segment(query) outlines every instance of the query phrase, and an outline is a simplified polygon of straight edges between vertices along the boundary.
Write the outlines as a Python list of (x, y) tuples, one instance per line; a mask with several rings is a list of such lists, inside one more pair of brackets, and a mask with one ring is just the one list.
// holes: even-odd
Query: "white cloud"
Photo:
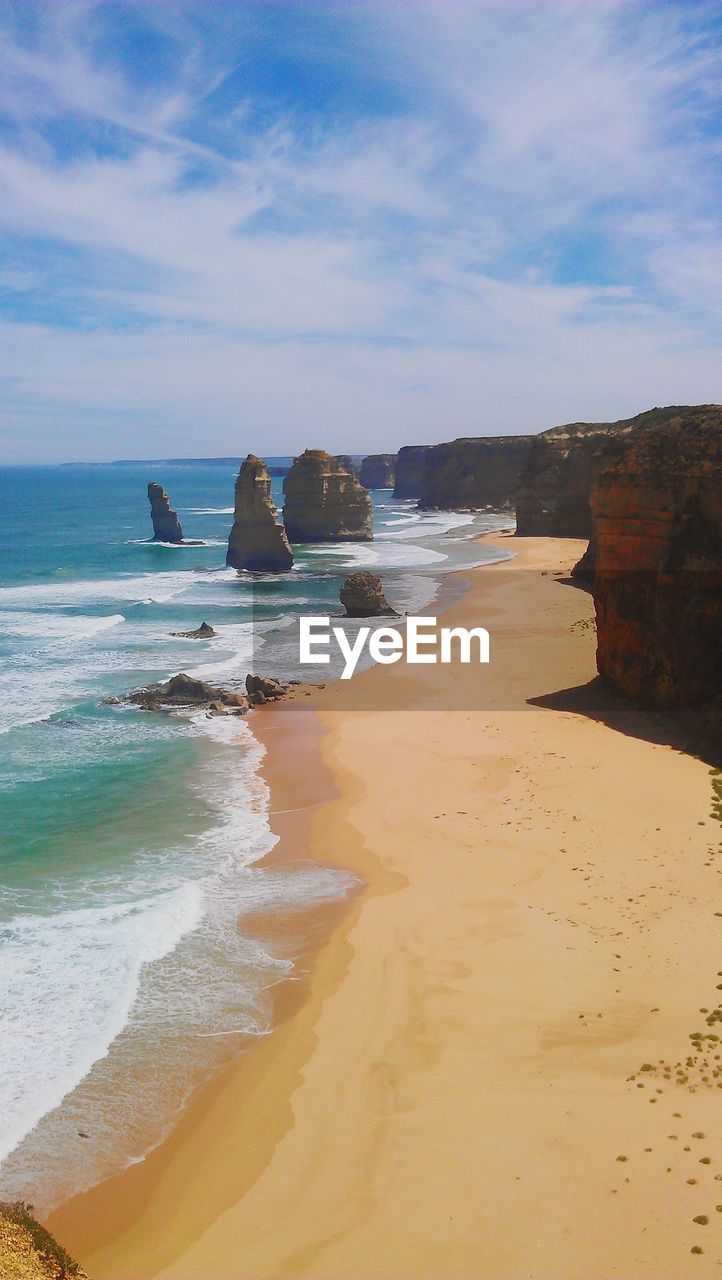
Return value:
[(5, 456), (34, 458), (135, 453), (240, 452), (245, 445), (282, 453), (315, 441), (356, 450), (466, 434), (536, 429), (567, 418), (619, 416), (659, 402), (720, 399), (719, 220), (711, 214), (719, 189), (719, 141), (706, 114), (720, 75), (720, 49), (704, 36), (705, 5), (550, 0), (502, 5), (485, 0), (349, 5), (344, 49), (319, 30), (316, 58), (339, 58), (345, 74), (386, 77), (399, 101), (383, 110), (316, 113), (302, 102), (257, 114), (251, 93), (222, 98), (235, 68), (253, 55), (259, 12), (201, 8), (212, 28), (198, 26), (198, 5), (175, 3), (136, 6), (174, 40), (172, 71), (141, 84), (97, 52), (108, 11), (89, 0), (51, 5), (43, 0), (43, 37), (31, 49), (16, 36), (6, 45), (0, 108), (16, 122), (0, 154), (0, 222), (17, 246), (0, 279), (0, 290), (43, 298), (42, 322), (22, 310), (4, 324)]
[(289, 453), (308, 443), (338, 451), (373, 451), (465, 435), (532, 431), (583, 417), (601, 421), (626, 416), (655, 404), (697, 402), (703, 386), (709, 399), (722, 399), (718, 352), (691, 348), (685, 331), (658, 335), (643, 325), (607, 323), (569, 328), (562, 319), (542, 327), (527, 342), (522, 364), (516, 348), (492, 350), (432, 345), (385, 349), (355, 341), (332, 348), (326, 343), (256, 343), (213, 335), (160, 332), (128, 334), (62, 331), (40, 326), (0, 325), (0, 375), (6, 388), (0, 419), (0, 439), (5, 460), (52, 460), (193, 454)]

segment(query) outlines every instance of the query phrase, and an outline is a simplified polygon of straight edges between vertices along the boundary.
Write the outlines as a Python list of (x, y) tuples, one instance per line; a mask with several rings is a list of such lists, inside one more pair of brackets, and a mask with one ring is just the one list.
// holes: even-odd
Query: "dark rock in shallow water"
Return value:
[(170, 633), (172, 637), (197, 639), (206, 639), (215, 637), (216, 633), (214, 629), (204, 621), (197, 629), (188, 631), (174, 632)]
[(236, 481), (234, 522), (229, 539), (226, 564), (237, 569), (255, 572), (274, 572), (290, 570), (293, 565), (293, 555), (284, 529), (278, 518), (275, 506), (271, 498), (271, 481), (265, 464), (254, 455), (249, 454), (242, 465)]
[(154, 482), (149, 482), (147, 488), (148, 497), (150, 502), (153, 527), (153, 540), (171, 543), (183, 543), (183, 532), (177, 514), (170, 506), (168, 494), (162, 486)]
[(259, 705), (269, 701), (275, 701), (283, 698), (287, 691), (287, 686), (272, 678), (248, 673), (245, 684), (250, 705)]
[(367, 571), (362, 571), (347, 577), (340, 590), (340, 599), (346, 610), (346, 617), (398, 616), (385, 597), (381, 580), (378, 575)]
[(331, 541), (364, 541), (373, 539), (372, 505), (369, 493), (356, 478), (341, 466), (338, 460), (323, 450), (307, 450), (296, 459), (284, 482), (285, 502), (283, 514), (286, 531), (291, 542), (301, 543)]
[(183, 673), (180, 673), (167, 681), (131, 691), (123, 700), (138, 706), (145, 710), (158, 710), (164, 707), (200, 707), (215, 708), (215, 703), (225, 710), (237, 714), (242, 714), (247, 710), (248, 702), (245, 694), (217, 687)]

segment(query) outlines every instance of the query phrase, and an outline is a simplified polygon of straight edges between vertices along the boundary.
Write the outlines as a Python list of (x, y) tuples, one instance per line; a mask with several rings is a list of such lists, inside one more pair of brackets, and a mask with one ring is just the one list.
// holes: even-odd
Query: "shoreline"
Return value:
[[(659, 840), (678, 872), (681, 853), (703, 854), (711, 788), (706, 765), (633, 734), (646, 724), (632, 708), (621, 708), (625, 731), (555, 706), (526, 706), (592, 677), (593, 641), (575, 622), (589, 613), (589, 597), (554, 580), (576, 560), (582, 544), (526, 538), (515, 543), (518, 559), (461, 571), (472, 584), (449, 612), (459, 622), (479, 600), (526, 661), (501, 662), (498, 675), (521, 710), (488, 710), (481, 734), (472, 712), (410, 709), (413, 715), (364, 709), (367, 683), (388, 680), (388, 670), (364, 670), (352, 682), (358, 710), (338, 709), (335, 686), (316, 692), (303, 709), (279, 704), (254, 717), (253, 732), (269, 747), (263, 769), (273, 799), (323, 784), (307, 752), (296, 778), (273, 743), (277, 736), (308, 732), (307, 714), (321, 718), (321, 757), (335, 780), (318, 807), (283, 815), (281, 844), (300, 840), (304, 822), (313, 859), (357, 872), (366, 882), (332, 922), (274, 1033), (197, 1093), (173, 1134), (142, 1163), (70, 1202), (50, 1218), (50, 1227), (98, 1280), (308, 1275), (315, 1277), (426, 1277), (619, 1276), (643, 1276), (681, 1280), (697, 1228), (681, 1226), (678, 1208), (693, 1186), (657, 1168), (657, 1155), (627, 1180), (616, 1154), (634, 1146), (634, 1165), (650, 1115), (670, 1127), (666, 1101), (637, 1093), (627, 1068), (685, 1048), (697, 999), (685, 999), (686, 987), (644, 959), (645, 932), (660, 927), (644, 915), (653, 817), (671, 819), (673, 840)], [(686, 1125), (715, 1133), (706, 1087), (680, 1094)], [(528, 669), (530, 636), (517, 634), (521, 585), (540, 647), (535, 667)], [(694, 933), (713, 987), (714, 920)], [(538, 577), (492, 585), (497, 565), (537, 569)], [(621, 804), (620, 817), (599, 808), (598, 771)], [(707, 875), (696, 860), (687, 893), (697, 908)], [(611, 952), (601, 969), (594, 948), (627, 950), (622, 977)], [(630, 902), (614, 899), (620, 876), (634, 880)], [(684, 934), (691, 904), (664, 928)], [(694, 1262), (696, 1276), (712, 1267), (714, 1252)], [(394, 753), (404, 764), (397, 779), (389, 770)], [(599, 1123), (600, 1097), (610, 1115)], [(668, 1139), (656, 1134), (652, 1154)], [(666, 958), (675, 938), (663, 937)]]
[[(292, 719), (284, 723), (282, 745), (275, 749), (274, 704), (252, 705), (244, 722), (264, 752), (257, 772), (269, 791), (269, 826), (277, 843), (252, 866), (260, 871), (267, 867), (272, 874), (302, 868), (310, 859), (310, 825), (313, 812), (334, 794), (333, 776), (320, 757), (319, 743), (323, 735), (322, 725), (302, 698), (313, 698), (318, 686), (300, 684), (285, 699), (296, 703)], [(303, 996), (313, 958), (325, 937), (344, 914), (350, 901), (361, 889), (361, 885), (314, 904), (298, 907), (289, 903), (264, 911), (253, 908), (236, 916), (237, 926), (245, 936), (268, 945), (278, 960), (293, 960), (293, 972), (271, 980), (265, 991), (270, 1006), (268, 1031), (237, 1033), (234, 1057), (199, 1074), (190, 1094), (159, 1136), (150, 1136), (143, 1155), (130, 1159), (126, 1165), (83, 1190), (64, 1188), (65, 1196), (45, 1212), (49, 1221), (80, 1195), (92, 1193), (97, 1186), (123, 1176), (144, 1163), (173, 1134), (196, 1094), (231, 1070), (287, 1017)], [(423, 608), (437, 615), (462, 598), (468, 588), (468, 565), (435, 575), (434, 595)], [(295, 752), (305, 757), (301, 791), (291, 763)], [(482, 543), (490, 531), (475, 532), (469, 543)], [(316, 798), (306, 804), (309, 791)], [(333, 870), (345, 871), (331, 863)], [(287, 759), (291, 767), (283, 768)]]
[[(220, 1136), (225, 1127), (224, 1102), (230, 1088), (234, 1102), (248, 1089), (255, 1094), (262, 1090), (264, 1072), (278, 1037), (304, 1004), (318, 953), (363, 892), (363, 885), (336, 899), (273, 913), (252, 910), (239, 914), (236, 925), (247, 935), (270, 943), (279, 957), (294, 956), (294, 972), (271, 985), (272, 1021), (267, 1035), (239, 1037), (243, 1044), (233, 1059), (197, 1085), (168, 1134), (140, 1160), (67, 1201), (47, 1216), (46, 1224), (62, 1223), (58, 1230), (82, 1239), (88, 1226), (92, 1227), (93, 1251), (115, 1235), (128, 1216), (136, 1214), (145, 1198), (147, 1179), (161, 1181), (170, 1173), (176, 1144), (187, 1145), (192, 1165), (205, 1154), (208, 1125)], [(270, 791), (269, 825), (278, 842), (253, 866), (281, 871), (307, 863), (311, 858), (311, 831), (315, 812), (338, 797), (333, 775), (322, 759), (319, 744), (325, 732), (315, 713), (305, 706), (294, 709), (290, 724), (282, 726), (278, 721), (279, 703), (253, 708), (252, 733), (266, 751), (259, 772)], [(254, 1121), (255, 1159), (236, 1182), (231, 1177), (227, 1185), (240, 1195), (251, 1180), (266, 1148), (271, 1151), (283, 1116), (270, 1109)], [(302, 743), (304, 755), (303, 792), (311, 784), (316, 799), (300, 804), (299, 778), (289, 746), (296, 735)], [(201, 1212), (188, 1220), (189, 1239), (212, 1220), (212, 1216)], [(284, 742), (277, 751), (273, 740), (282, 727)], [(201, 1126), (204, 1139), (196, 1151), (194, 1136)], [(96, 1198), (110, 1211), (97, 1213)], [(90, 1216), (85, 1211), (89, 1202), (92, 1206)]]
[[(149, 1148), (145, 1156), (84, 1191), (73, 1194), (44, 1219), (58, 1231), (79, 1240), (78, 1251), (85, 1250), (85, 1205), (111, 1188), (112, 1213), (102, 1215), (107, 1225), (99, 1229), (93, 1207), (92, 1252), (115, 1234), (127, 1208), (133, 1212), (144, 1192), (145, 1173), (154, 1178), (165, 1166), (163, 1155), (168, 1143), (181, 1142), (206, 1116), (224, 1082), (279, 1034), (279, 1029), (296, 1013), (306, 997), (317, 955), (369, 887), (363, 877), (379, 871), (362, 858), (350, 865), (347, 847), (342, 860), (312, 856), (312, 828), (314, 815), (327, 803), (341, 797), (332, 769), (322, 756), (321, 745), (327, 732), (318, 714), (319, 686), (301, 686), (281, 702), (252, 707), (249, 727), (265, 752), (258, 772), (270, 791), (269, 825), (278, 842), (254, 866), (277, 871), (314, 860), (344, 871), (352, 871), (360, 878), (357, 888), (334, 900), (273, 914), (254, 911), (238, 914), (237, 923), (245, 934), (269, 942), (279, 957), (293, 956), (294, 972), (271, 985), (272, 1021), (267, 1035), (239, 1037), (239, 1048), (233, 1060), (199, 1081), (166, 1134)], [(507, 551), (499, 558), (441, 574), (425, 611), (437, 616), (460, 604), (470, 589), (471, 575), (491, 564), (506, 564), (515, 553)], [(513, 526), (477, 533), (473, 541), (482, 543), (499, 534), (513, 534)], [(294, 763), (294, 745), (304, 758), (304, 772), (299, 776)], [(254, 1087), (257, 1073), (249, 1070), (249, 1086)], [(276, 1130), (271, 1116), (266, 1122), (269, 1133)], [(308, 803), (309, 787), (315, 799)], [(290, 716), (288, 702), (295, 702)], [(299, 701), (308, 696), (308, 705)]]

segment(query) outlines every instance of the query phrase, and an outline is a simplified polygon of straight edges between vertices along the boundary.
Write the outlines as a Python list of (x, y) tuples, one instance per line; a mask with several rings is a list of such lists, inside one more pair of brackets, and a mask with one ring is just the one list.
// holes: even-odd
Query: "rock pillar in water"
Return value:
[(250, 453), (242, 465), (236, 480), (234, 522), (229, 539), (226, 564), (237, 569), (255, 572), (273, 572), (289, 570), (293, 564), (293, 553), (271, 497), (271, 481), (265, 463)]
[(171, 543), (183, 543), (183, 532), (176, 511), (171, 508), (168, 495), (163, 486), (150, 481), (147, 488), (148, 497), (150, 502), (153, 527), (153, 540)]

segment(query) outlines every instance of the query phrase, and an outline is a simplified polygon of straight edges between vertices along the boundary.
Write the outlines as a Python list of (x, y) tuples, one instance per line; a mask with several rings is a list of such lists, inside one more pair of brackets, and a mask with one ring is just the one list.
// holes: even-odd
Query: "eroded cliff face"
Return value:
[(368, 489), (393, 488), (395, 483), (396, 454), (376, 454), (364, 457), (359, 472), (359, 479), (361, 484)]
[(531, 448), (531, 439), (527, 436), (507, 436), (509, 437), (465, 438), (431, 447), (427, 453), (418, 504), (423, 509), (469, 510), (474, 511), (490, 508), (501, 510), (514, 507), (520, 479)]
[(230, 535), (226, 560), (227, 565), (237, 569), (255, 572), (273, 572), (289, 570), (293, 564), (293, 556), (286, 533), (278, 517), (271, 495), (271, 481), (265, 464), (255, 455), (249, 454), (242, 465), (236, 481), (234, 521)]
[(354, 462), (353, 458), (349, 455), (336, 455), (336, 460), (343, 469), (352, 475), (358, 475), (358, 469)]
[(300, 543), (330, 541), (364, 541), (373, 539), (372, 505), (369, 493), (359, 482), (357, 478), (342, 467), (337, 459), (323, 450), (307, 450), (296, 459), (284, 482), (285, 502), (283, 516), (288, 537), (291, 541)]
[(599, 470), (613, 461), (630, 437), (652, 430), (681, 415), (703, 415), (711, 406), (672, 406), (650, 410), (629, 419), (608, 423), (574, 423), (555, 427), (535, 437), (521, 478), (516, 506), (518, 535), (590, 538), (592, 530), (590, 495), (593, 479)]
[(405, 446), (400, 449), (396, 460), (394, 492), (393, 496), (397, 498), (419, 498), (422, 489), (426, 460), (433, 447), (429, 445), (423, 446)]
[(705, 411), (683, 412), (624, 447), (618, 457), (598, 474), (592, 489), (591, 506), (596, 536), (596, 566), (593, 588), (598, 626), (598, 668), (601, 675), (641, 704), (674, 714), (691, 712), (700, 723), (722, 727), (722, 407), (709, 406)]
[(154, 482), (148, 482), (147, 491), (151, 509), (151, 516), (153, 527), (153, 540), (172, 543), (181, 543), (183, 539), (183, 532), (176, 511), (171, 508), (168, 494), (162, 486)]

